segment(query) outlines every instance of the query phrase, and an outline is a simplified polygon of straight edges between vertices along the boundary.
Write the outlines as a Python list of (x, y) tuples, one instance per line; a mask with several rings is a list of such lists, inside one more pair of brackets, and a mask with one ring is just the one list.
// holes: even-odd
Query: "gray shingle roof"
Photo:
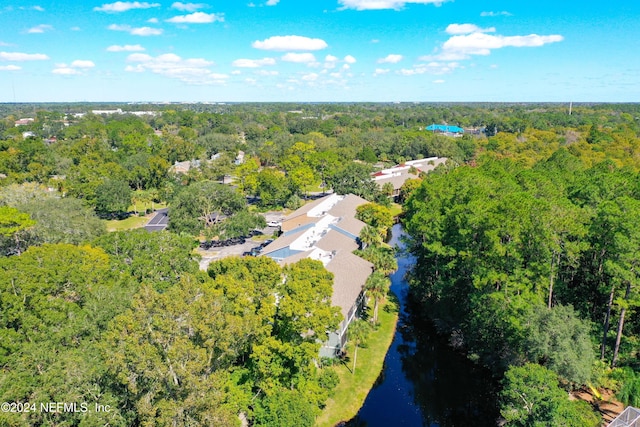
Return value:
[(339, 306), (344, 317), (346, 318), (350, 309), (354, 304), (358, 296), (362, 290), (368, 277), (372, 272), (373, 264), (353, 254), (347, 250), (340, 250), (327, 265), (326, 269), (334, 274), (334, 280), (332, 300), (332, 305)]

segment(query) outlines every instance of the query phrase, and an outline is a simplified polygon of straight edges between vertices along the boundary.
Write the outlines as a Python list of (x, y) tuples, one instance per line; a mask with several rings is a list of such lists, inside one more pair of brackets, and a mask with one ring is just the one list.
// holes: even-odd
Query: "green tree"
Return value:
[(0, 206), (0, 238), (7, 243), (2, 243), (4, 255), (13, 254), (20, 254), (26, 247), (27, 232), (35, 223), (28, 213), (22, 212), (15, 208), (7, 206)]
[(34, 200), (21, 205), (21, 209), (30, 214), (37, 224), (32, 229), (34, 243), (68, 243), (77, 245), (91, 241), (106, 232), (104, 223), (98, 218), (93, 210), (85, 206), (81, 200), (71, 197), (63, 198), (45, 198), (41, 200)]
[(589, 334), (589, 326), (578, 318), (572, 307), (568, 306), (557, 305), (550, 309), (538, 306), (534, 310), (526, 322), (524, 348), (529, 360), (539, 363), (558, 374), (561, 378), (575, 385), (581, 385), (588, 384), (591, 379), (591, 371), (595, 358)]
[(371, 178), (370, 174), (372, 170), (370, 166), (358, 163), (349, 163), (343, 168), (334, 173), (328, 180), (335, 193), (340, 194), (354, 194), (369, 200), (373, 200), (378, 192), (377, 184)]
[(195, 242), (192, 238), (185, 236), (179, 236), (171, 232), (155, 233), (150, 233), (143, 229), (138, 229), (120, 232), (114, 232), (106, 234), (97, 239), (94, 244), (102, 248), (115, 260), (120, 261), (120, 268), (138, 282), (154, 286), (157, 291), (163, 291), (178, 283), (181, 277), (187, 274), (195, 274), (198, 270), (198, 256), (193, 254)]
[(384, 241), (380, 233), (379, 229), (369, 225), (365, 225), (360, 232), (359, 239), (363, 245), (363, 250), (370, 246), (378, 246)]
[(291, 195), (290, 183), (284, 173), (273, 169), (264, 169), (257, 174), (257, 193), (260, 199), (260, 205), (266, 207), (274, 207), (283, 206)]
[(371, 330), (371, 325), (368, 323), (360, 319), (356, 319), (349, 324), (348, 333), (349, 340), (353, 347), (353, 363), (352, 374), (355, 374), (357, 362), (357, 353), (358, 347), (362, 346), (366, 341), (368, 337)]
[(101, 215), (111, 216), (123, 213), (128, 211), (128, 208), (131, 203), (131, 196), (132, 192), (130, 187), (125, 181), (108, 179), (96, 187), (96, 196), (95, 200), (96, 212)]
[(260, 426), (299, 427), (310, 427), (314, 426), (317, 409), (303, 394), (296, 390), (289, 390), (283, 389), (264, 399), (255, 411), (255, 425)]
[(115, 318), (105, 335), (103, 347), (109, 371), (126, 390), (125, 410), (134, 411), (141, 425), (239, 425), (238, 413), (248, 407), (249, 395), (235, 383), (227, 368), (237, 357), (233, 343), (243, 332), (241, 319), (237, 319), (229, 313), (227, 306), (217, 290), (210, 283), (197, 281), (194, 277), (184, 276), (179, 284), (169, 289), (163, 294), (159, 294), (149, 286), (143, 286), (134, 299), (132, 309)]
[(364, 288), (367, 294), (369, 294), (374, 299), (373, 325), (377, 324), (379, 303), (385, 299), (390, 287), (390, 280), (382, 273), (378, 271), (374, 271), (367, 279)]
[(512, 367), (506, 372), (500, 397), (501, 403), (500, 412), (505, 421), (507, 426), (535, 427), (540, 426), (572, 426), (576, 427), (597, 426), (600, 421), (585, 402), (570, 401), (566, 392), (559, 388), (557, 377), (554, 373), (539, 365), (533, 364), (527, 364), (521, 367)]
[(111, 413), (61, 413), (52, 418), (50, 414), (38, 411), (20, 414), (0, 414), (0, 425), (52, 425), (56, 423), (71, 425), (102, 425), (106, 423), (123, 427), (130, 425), (120, 407), (116, 394), (110, 387), (103, 356), (96, 345), (110, 320), (128, 307), (133, 291), (131, 281), (112, 267), (109, 257), (100, 249), (85, 246), (79, 247), (67, 244), (46, 245), (32, 247), (19, 256), (0, 259), (0, 363), (3, 367), (3, 374), (0, 378), (0, 397), (5, 401), (40, 403), (57, 402), (87, 402), (92, 408), (97, 403), (111, 406)]
[(368, 203), (358, 206), (356, 209), (356, 218), (377, 229), (383, 239), (386, 237), (388, 229), (393, 225), (393, 216), (389, 208), (375, 203)]
[(169, 228), (174, 231), (196, 234), (205, 229), (218, 225), (228, 217), (242, 210), (246, 204), (244, 197), (234, 189), (229, 186), (209, 181), (205, 181), (191, 184), (179, 190), (171, 202), (171, 217)]
[(288, 175), (292, 185), (294, 191), (305, 196), (307, 195), (309, 190), (317, 183), (315, 175), (313, 171), (310, 166), (306, 165), (301, 165), (288, 172)]
[(247, 236), (251, 230), (266, 228), (266, 221), (263, 215), (250, 212), (244, 209), (237, 212), (217, 226), (216, 231), (217, 235), (223, 238), (230, 238), (234, 237)]

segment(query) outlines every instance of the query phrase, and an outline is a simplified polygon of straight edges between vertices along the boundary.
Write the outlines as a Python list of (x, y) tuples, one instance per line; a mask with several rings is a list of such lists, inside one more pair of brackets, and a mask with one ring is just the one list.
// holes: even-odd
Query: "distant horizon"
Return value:
[(8, 0), (12, 3), (0, 7), (0, 102), (12, 103), (53, 102), (166, 102), (282, 102), (553, 102), (622, 103), (640, 101), (640, 59), (635, 53), (640, 35), (640, 15), (635, 2), (586, 2), (578, 8), (570, 3), (547, 0), (528, 2), (460, 0), (316, 0), (304, 3), (294, 0), (259, 0), (203, 2), (196, 3), (141, 1), (70, 0), (61, 4), (53, 0)]
[(91, 104), (112, 105), (129, 105), (133, 106), (138, 105), (229, 105), (252, 104), (298, 104), (302, 105), (307, 104), (319, 105), (332, 104), (381, 104), (394, 105), (413, 104), (417, 105), (424, 104), (460, 104), (458, 105), (475, 104), (538, 105), (551, 105), (558, 106), (565, 105), (568, 107), (571, 102), (574, 106), (587, 105), (597, 105), (640, 104), (640, 101), (573, 101), (569, 102), (557, 101), (32, 101), (30, 102), (0, 102), (0, 105), (21, 105), (44, 104), (72, 104), (87, 105)]

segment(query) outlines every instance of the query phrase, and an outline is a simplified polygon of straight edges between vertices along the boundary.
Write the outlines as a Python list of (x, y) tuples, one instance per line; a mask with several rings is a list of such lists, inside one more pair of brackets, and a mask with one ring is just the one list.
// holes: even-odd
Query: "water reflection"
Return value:
[[(345, 425), (351, 427), (404, 426), (439, 426), (446, 427), (469, 426), (495, 426), (497, 415), (494, 384), (488, 372), (472, 364), (463, 356), (451, 350), (443, 339), (437, 336), (431, 324), (421, 311), (419, 306), (410, 302), (407, 296), (409, 286), (403, 278), (413, 262), (410, 256), (401, 252), (398, 256), (399, 270), (391, 276), (391, 289), (398, 297), (401, 308), (399, 321), (393, 342), (386, 357), (383, 372), (356, 417)], [(398, 241), (403, 232), (400, 225), (395, 225), (391, 244), (403, 245)]]

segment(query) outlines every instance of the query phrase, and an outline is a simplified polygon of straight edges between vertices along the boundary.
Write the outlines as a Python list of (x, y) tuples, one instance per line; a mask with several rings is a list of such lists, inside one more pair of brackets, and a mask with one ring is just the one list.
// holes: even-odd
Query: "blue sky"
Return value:
[(29, 2), (6, 0), (10, 3), (0, 7), (0, 102), (135, 101), (205, 101), (218, 102), (267, 101), (339, 102), (350, 101), (469, 101), (640, 102), (640, 3), (636, 0), (585, 1), (580, 3), (558, 0), (518, 1), (438, 0), (204, 0), (192, 3), (159, 0), (106, 2), (86, 0), (40, 1)]

